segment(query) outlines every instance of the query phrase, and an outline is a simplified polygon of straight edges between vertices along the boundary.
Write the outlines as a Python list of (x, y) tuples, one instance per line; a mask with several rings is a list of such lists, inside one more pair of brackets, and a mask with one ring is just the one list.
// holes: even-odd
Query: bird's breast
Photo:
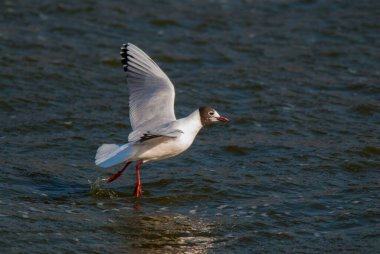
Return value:
[(156, 160), (160, 160), (175, 156), (183, 152), (189, 148), (193, 142), (194, 136), (184, 133), (178, 137), (171, 139), (167, 139), (161, 142), (156, 143), (152, 142), (143, 143), (138, 145), (136, 153), (136, 159), (141, 160), (149, 161)]

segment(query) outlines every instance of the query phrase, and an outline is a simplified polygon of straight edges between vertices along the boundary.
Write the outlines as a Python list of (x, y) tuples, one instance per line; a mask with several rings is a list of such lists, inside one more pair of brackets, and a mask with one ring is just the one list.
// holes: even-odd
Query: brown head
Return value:
[(212, 123), (213, 122), (229, 122), (229, 119), (225, 118), (227, 117), (220, 116), (216, 110), (208, 106), (202, 106), (204, 107), (200, 107), (199, 110), (201, 120), (201, 124), (204, 126)]

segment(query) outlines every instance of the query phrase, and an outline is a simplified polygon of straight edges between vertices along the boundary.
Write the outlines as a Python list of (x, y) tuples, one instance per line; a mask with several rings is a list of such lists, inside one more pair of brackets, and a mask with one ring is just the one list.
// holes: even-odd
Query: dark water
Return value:
[[(0, 2), (0, 152), (0, 253), (317, 253), (376, 253), (380, 247), (380, 134), (380, 1), (291, 1), (97, 1), (6, 1)], [(206, 102), (231, 119), (231, 124), (202, 130), (192, 147), (184, 154), (176, 158), (146, 165), (142, 171), (144, 196), (138, 201), (132, 195), (135, 177), (133, 169), (126, 171), (122, 178), (108, 186), (102, 180), (120, 168), (100, 169), (95, 167), (93, 158), (100, 143), (124, 143), (129, 132), (127, 87), (119, 59), (119, 46), (126, 42), (133, 42), (149, 53), (162, 67), (176, 86), (176, 112), (178, 117), (185, 116)]]

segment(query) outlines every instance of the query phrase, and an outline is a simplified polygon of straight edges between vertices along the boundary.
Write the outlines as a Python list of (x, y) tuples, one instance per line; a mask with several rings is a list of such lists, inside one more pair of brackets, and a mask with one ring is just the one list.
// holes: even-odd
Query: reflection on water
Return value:
[[(132, 205), (119, 208), (114, 207), (109, 209), (105, 209), (101, 212), (112, 214), (112, 219), (109, 219), (107, 223), (102, 230), (122, 236), (125, 240), (125, 246), (119, 246), (120, 249), (127, 249), (141, 253), (159, 253), (164, 250), (171, 253), (206, 253), (217, 242), (225, 241), (221, 238), (217, 239), (213, 232), (215, 226), (207, 222), (202, 219), (190, 214), (195, 210), (190, 211), (189, 217), (178, 213), (170, 213), (167, 207), (157, 207), (155, 211), (149, 204), (147, 205), (144, 200), (137, 199), (131, 195), (122, 192), (118, 192), (108, 188), (107, 183), (108, 177), (99, 177), (94, 181), (89, 181), (91, 188), (91, 195), (100, 199), (113, 199), (123, 197), (126, 205)], [(104, 207), (104, 203), (100, 202), (98, 206)]]
[(143, 207), (139, 206), (140, 213), (127, 212), (116, 217), (111, 225), (106, 226), (106, 231), (124, 237), (127, 248), (140, 253), (159, 253), (163, 251), (167, 251), (171, 253), (207, 253), (214, 245), (218, 241), (212, 233), (213, 225), (205, 222), (199, 218), (191, 217), (160, 210), (151, 214), (143, 212)]

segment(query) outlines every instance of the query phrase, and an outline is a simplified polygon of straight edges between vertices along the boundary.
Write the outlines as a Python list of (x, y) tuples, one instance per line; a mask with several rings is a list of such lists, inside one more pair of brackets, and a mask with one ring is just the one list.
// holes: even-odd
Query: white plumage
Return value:
[(133, 130), (128, 137), (128, 143), (123, 145), (113, 144), (104, 144), (98, 148), (95, 158), (96, 165), (103, 167), (109, 167), (123, 162), (127, 162), (124, 168), (110, 178), (109, 182), (114, 180), (121, 175), (121, 174), (130, 163), (134, 161), (139, 161), (136, 167), (136, 171), (138, 179), (135, 190), (135, 195), (140, 197), (142, 193), (140, 181), (140, 175), (139, 171), (142, 164), (149, 161), (165, 159), (179, 154), (188, 149), (193, 142), (200, 129), (207, 123), (219, 121), (227, 122), (228, 119), (219, 115), (215, 110), (209, 107), (203, 107), (196, 110), (187, 117), (177, 120), (174, 111), (174, 101), (175, 95), (174, 86), (166, 75), (151, 58), (135, 45), (129, 43), (123, 45), (120, 53), (122, 57), (121, 61), (127, 76), (127, 80), (129, 91), (130, 122)]

